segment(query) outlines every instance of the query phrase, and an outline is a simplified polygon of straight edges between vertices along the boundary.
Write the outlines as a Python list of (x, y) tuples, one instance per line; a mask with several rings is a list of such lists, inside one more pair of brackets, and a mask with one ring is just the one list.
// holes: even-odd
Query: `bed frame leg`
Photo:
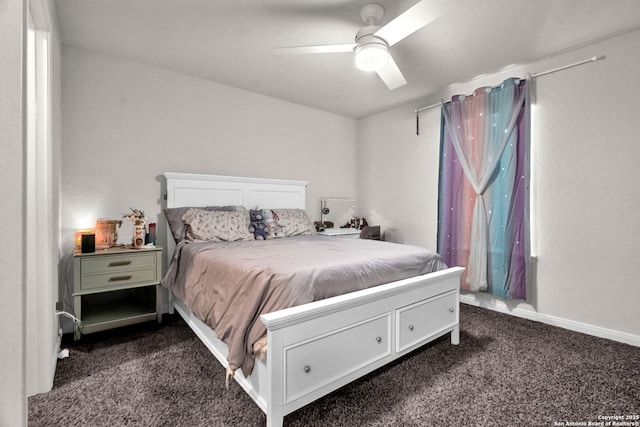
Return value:
[(284, 415), (284, 386), (282, 379), (285, 377), (283, 369), (284, 365), (284, 343), (282, 330), (275, 331), (267, 330), (267, 344), (268, 352), (266, 360), (268, 373), (267, 377), (266, 404), (266, 427), (282, 427)]
[[(267, 400), (266, 421), (266, 427), (282, 427), (284, 415), (283, 416), (282, 399), (281, 394), (283, 391), (281, 387), (276, 386), (269, 388), (272, 393)], [(277, 393), (273, 393), (274, 391)]]
[(272, 413), (271, 415), (267, 414), (266, 426), (269, 427), (282, 427), (283, 425), (283, 418), (280, 414), (280, 416), (274, 416)]
[(168, 294), (168, 305), (169, 303), (168, 312), (170, 314), (174, 314), (175, 309), (174, 308), (174, 295), (172, 291), (169, 291)]
[(451, 344), (454, 345), (458, 345), (460, 341), (460, 336), (459, 332), (460, 332), (459, 326), (456, 326), (451, 332)]

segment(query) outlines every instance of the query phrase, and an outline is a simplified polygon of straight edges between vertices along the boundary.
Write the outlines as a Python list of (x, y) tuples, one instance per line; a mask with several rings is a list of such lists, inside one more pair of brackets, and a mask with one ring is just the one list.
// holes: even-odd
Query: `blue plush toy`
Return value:
[(263, 222), (264, 217), (262, 209), (255, 210), (251, 209), (250, 212), (250, 219), (251, 223), (250, 230), (254, 235), (255, 240), (265, 240), (268, 238), (267, 227)]

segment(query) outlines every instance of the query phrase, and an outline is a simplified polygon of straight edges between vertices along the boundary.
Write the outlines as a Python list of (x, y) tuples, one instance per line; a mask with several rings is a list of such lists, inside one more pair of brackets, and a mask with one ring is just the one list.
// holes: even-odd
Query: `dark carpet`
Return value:
[[(285, 417), (284, 426), (544, 426), (597, 425), (640, 425), (634, 417), (640, 415), (640, 348), (561, 329), (462, 304), (460, 346), (452, 346), (446, 336)], [(29, 398), (29, 426), (264, 426), (266, 417), (236, 383), (225, 389), (225, 371), (178, 316), (166, 316), (162, 325), (147, 324), (89, 335), (76, 343), (65, 336), (63, 345), (70, 350), (70, 357), (59, 360), (52, 392)]]

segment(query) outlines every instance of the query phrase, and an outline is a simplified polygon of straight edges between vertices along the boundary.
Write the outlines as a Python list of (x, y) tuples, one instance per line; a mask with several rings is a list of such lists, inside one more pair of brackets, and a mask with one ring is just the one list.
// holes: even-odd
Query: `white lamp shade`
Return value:
[(358, 69), (365, 71), (376, 71), (386, 66), (388, 62), (389, 54), (387, 46), (379, 43), (368, 43), (356, 47), (355, 52), (355, 62)]

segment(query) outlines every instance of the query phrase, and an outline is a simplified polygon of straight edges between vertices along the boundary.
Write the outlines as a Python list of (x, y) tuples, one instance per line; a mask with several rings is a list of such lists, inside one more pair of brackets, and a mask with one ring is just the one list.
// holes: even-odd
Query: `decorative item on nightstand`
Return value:
[(133, 231), (132, 246), (135, 248), (140, 248), (145, 245), (146, 231), (146, 219), (143, 211), (136, 209), (130, 208), (131, 212), (122, 216), (129, 220), (133, 221)]
[(86, 233), (82, 234), (81, 252), (84, 253), (91, 253), (95, 252), (95, 234), (91, 233)]
[(148, 243), (153, 245), (154, 247), (156, 244), (156, 223), (150, 223), (148, 227), (149, 227), (148, 239)]
[(75, 234), (75, 253), (86, 253), (95, 252), (95, 235), (92, 229), (84, 229), (82, 230), (77, 230)]
[(356, 211), (356, 202), (354, 199), (346, 198), (323, 198), (321, 201), (321, 221), (325, 226), (325, 228), (333, 228), (334, 226), (341, 227), (344, 225), (349, 223), (355, 217)]
[(122, 220), (104, 219), (98, 219), (96, 223), (96, 247), (100, 249), (110, 248), (116, 245), (118, 239), (117, 228), (120, 228), (122, 224)]

